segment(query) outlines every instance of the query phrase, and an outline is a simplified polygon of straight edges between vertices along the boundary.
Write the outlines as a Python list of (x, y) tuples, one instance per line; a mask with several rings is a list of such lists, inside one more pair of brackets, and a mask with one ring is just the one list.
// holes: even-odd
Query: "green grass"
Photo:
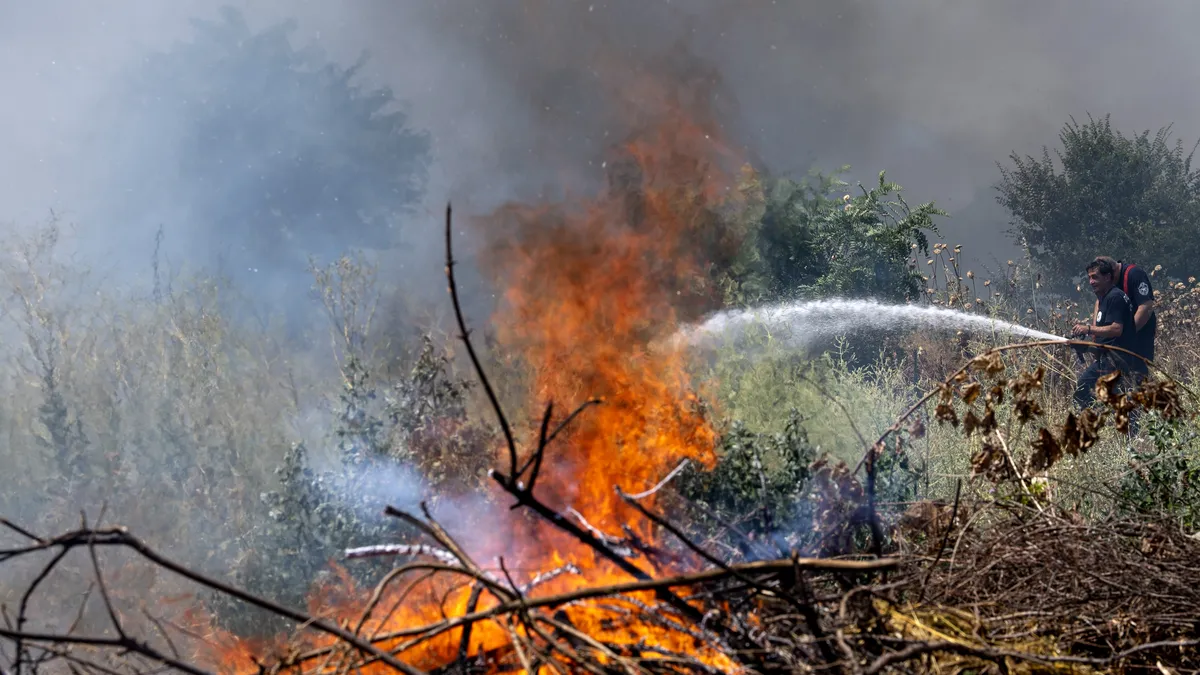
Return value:
[[(872, 362), (849, 356), (850, 345), (841, 342), (832, 352), (809, 355), (796, 352), (773, 342), (765, 332), (750, 330), (736, 345), (719, 349), (704, 366), (702, 379), (709, 384), (718, 410), (728, 419), (740, 420), (751, 432), (773, 434), (781, 432), (791, 410), (799, 412), (810, 442), (819, 451), (853, 466), (876, 439), (925, 392), (937, 387), (941, 372), (927, 374), (914, 383), (910, 360), (879, 357)], [(1195, 421), (1182, 420), (1168, 439), (1155, 431), (1154, 416), (1148, 417), (1141, 433), (1132, 438), (1106, 426), (1096, 444), (1083, 454), (1066, 457), (1047, 472), (1029, 474), (1023, 486), (1018, 483), (998, 487), (981, 477), (972, 478), (972, 459), (986, 442), (998, 443), (997, 435), (967, 437), (961, 428), (932, 420), (934, 399), (914, 416), (927, 421), (925, 435), (907, 440), (905, 447), (910, 463), (920, 472), (920, 498), (950, 500), (960, 479), (968, 496), (990, 499), (1021, 496), (1027, 489), (1087, 518), (1102, 518), (1129, 504), (1139, 489), (1171, 494), (1186, 492), (1186, 468), (1196, 463), (1195, 444), (1179, 440), (1197, 433)], [(1011, 397), (995, 407), (998, 430), (1016, 465), (1023, 466), (1041, 426), (1056, 430), (1075, 409), (1071, 398), (1075, 366), (1064, 349), (1033, 348), (1004, 354), (1005, 377), (1010, 379), (1041, 367), (1047, 373), (1044, 388), (1034, 397), (1043, 415), (1024, 424), (1014, 415)], [(1183, 463), (1175, 478), (1160, 471), (1153, 481), (1175, 481), (1176, 486), (1131, 487), (1133, 459), (1156, 451), (1167, 456), (1157, 464)], [(971, 354), (982, 353), (998, 344), (976, 340), (966, 345)], [(960, 356), (950, 362), (956, 367), (965, 363), (968, 357)], [(1153, 500), (1141, 499), (1143, 508), (1153, 506)], [(901, 343), (914, 344), (899, 335)]]

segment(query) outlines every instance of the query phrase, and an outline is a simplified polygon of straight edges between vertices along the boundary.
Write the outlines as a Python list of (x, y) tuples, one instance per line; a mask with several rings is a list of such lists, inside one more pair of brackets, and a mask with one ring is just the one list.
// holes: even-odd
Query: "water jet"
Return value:
[(826, 299), (783, 303), (753, 308), (718, 312), (701, 322), (680, 330), (675, 337), (694, 347), (715, 346), (723, 342), (736, 343), (754, 329), (765, 331), (772, 342), (793, 348), (808, 348), (819, 342), (859, 329), (892, 330), (907, 328), (924, 328), (934, 330), (974, 330), (1035, 340), (1066, 342), (1067, 338), (986, 316), (946, 308), (907, 304), (887, 304), (872, 300)]

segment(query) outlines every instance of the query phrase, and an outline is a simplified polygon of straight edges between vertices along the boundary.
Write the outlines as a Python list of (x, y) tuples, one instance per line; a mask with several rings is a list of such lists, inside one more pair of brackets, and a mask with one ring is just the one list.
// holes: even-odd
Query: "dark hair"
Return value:
[(1104, 256), (1099, 256), (1086, 266), (1086, 271), (1089, 273), (1094, 270), (1099, 274), (1105, 276), (1113, 276), (1115, 272), (1115, 265), (1111, 258)]

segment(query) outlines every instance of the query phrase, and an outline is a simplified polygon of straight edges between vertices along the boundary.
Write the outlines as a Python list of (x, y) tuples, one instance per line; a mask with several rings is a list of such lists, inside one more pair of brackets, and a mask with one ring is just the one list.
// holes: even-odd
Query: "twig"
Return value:
[(879, 444), (867, 452), (867, 470), (866, 493), (867, 499), (867, 521), (871, 534), (871, 553), (876, 556), (882, 556), (884, 537), (876, 503), (877, 461), (885, 446)]
[[(467, 624), (463, 629), (460, 640), (457, 663), (462, 672), (465, 674), (467, 670), (467, 661), (473, 624)], [(478, 603), (483, 587), (480, 583), (476, 583), (473, 587), (466, 606), (466, 613), (472, 613), (476, 611)]]
[[(646, 672), (645, 670), (625, 657), (618, 654), (607, 646), (586, 633), (579, 630), (565, 621), (559, 621), (544, 617), (538, 617), (538, 621), (546, 623), (556, 630), (590, 646), (614, 661), (621, 664), (623, 668), (632, 675)], [(575, 660), (581, 663), (586, 663), (578, 656), (574, 656)]]
[(153, 616), (144, 606), (140, 608), (143, 615), (158, 631), (176, 659), (181, 659), (182, 657), (178, 649), (174, 643), (162, 622), (158, 618)]
[[(818, 610), (813, 599), (813, 593), (810, 585), (802, 570), (795, 567), (793, 573), (796, 586), (803, 595), (803, 599), (794, 601), (793, 605), (804, 620), (822, 656), (827, 664), (833, 664), (836, 660), (836, 656), (826, 634), (821, 624)], [(793, 596), (789, 594), (784, 596), (791, 602)]]
[[(644, 582), (652, 581), (650, 575), (629, 561), (597, 537), (567, 519), (543, 503), (526, 490), (512, 483), (504, 476), (493, 470), (489, 475), (517, 500), (517, 506), (526, 506), (555, 526), (563, 530), (598, 553), (634, 578)], [(653, 586), (655, 591), (663, 601), (667, 602), (696, 621), (700, 621), (704, 618), (700, 612), (669, 591), (669, 586)]]
[(409, 545), (403, 544), (382, 544), (345, 549), (344, 554), (345, 558), (352, 559), (385, 556), (410, 556), (427, 555), (447, 564), (457, 564), (457, 560), (453, 554), (437, 547), (420, 544)]
[[(197, 572), (160, 554), (122, 528), (108, 528), (103, 530), (79, 530), (62, 535), (37, 546), (0, 551), (0, 560), (9, 559), (16, 556), (53, 547), (72, 548), (80, 546), (118, 546), (132, 549), (143, 557), (161, 567), (201, 585), (260, 608), (341, 639), (348, 644), (383, 661), (388, 665), (409, 675), (425, 675), (422, 671), (400, 661), (390, 654), (332, 623), (283, 606)], [(31, 638), (31, 634), (18, 631), (6, 631), (13, 639), (33, 639), (44, 640), (46, 636)], [(49, 636), (61, 642), (81, 639), (73, 636)], [(115, 645), (110, 641), (103, 643), (109, 646), (126, 646), (122, 644)]]
[[(23, 595), (19, 604), (16, 626), (17, 632), (23, 631), (24, 627), (28, 620), (27, 616), (28, 606), (36, 590), (55, 568), (68, 552), (70, 548), (64, 547), (55, 554), (55, 555), (30, 584)], [(16, 657), (15, 667), (19, 675), (24, 658), (25, 650), (24, 644), (21, 638), (16, 638), (14, 646)], [(47, 545), (42, 540), (38, 539), (39, 547)]]
[(66, 645), (79, 645), (105, 647), (136, 653), (191, 675), (210, 675), (205, 671), (187, 663), (162, 654), (145, 644), (124, 636), (113, 638), (14, 631), (0, 628), (0, 636), (15, 642), (33, 642)]
[[(539, 439), (539, 447), (545, 447), (555, 440), (569, 425), (580, 414), (589, 407), (603, 403), (603, 399), (591, 399), (578, 406), (574, 411), (558, 424), (554, 430), (547, 435), (543, 433)], [(521, 476), (543, 456), (536, 452), (530, 455), (517, 471), (517, 476)], [(540, 471), (540, 463), (533, 468), (533, 475), (537, 475)], [(545, 419), (549, 419), (550, 405), (548, 405)]]
[(1010, 467), (1030, 501), (1039, 512), (1044, 513), (1044, 510), (1039, 501), (1033, 494), (1031, 489), (1022, 471), (1018, 468), (1005, 440), (1000, 430), (995, 428), (994, 433), (1000, 445), (1001, 450)]
[(95, 576), (96, 583), (107, 612), (114, 629), (120, 638), (124, 639), (128, 638), (107, 590), (99, 564), (94, 541), (89, 541), (87, 548), (92, 564)]
[(446, 551), (450, 552), (462, 567), (473, 576), (486, 583), (502, 597), (512, 598), (507, 589), (479, 566), (433, 518), (425, 502), (421, 502), (420, 506), (425, 517), (423, 521), (409, 514), (390, 505), (386, 506), (384, 511), (386, 515), (398, 518), (417, 528), (438, 542)]
[(926, 573), (921, 585), (921, 590), (918, 597), (918, 603), (923, 600), (929, 580), (933, 572), (942, 559), (950, 534), (953, 530), (959, 508), (962, 479), (956, 481), (955, 497), (950, 519), (937, 550), (935, 558)]
[(544, 413), (539, 433), (538, 448), (540, 450), (534, 453), (532, 459), (533, 463), (530, 471), (526, 489), (532, 491), (540, 474), (542, 462), (545, 454), (544, 451), (549, 441), (548, 432), (549, 424), (553, 410), (553, 402), (549, 402)]
[(509, 456), (510, 474), (516, 477), (518, 463), (516, 442), (507, 418), (492, 387), (470, 340), (459, 298), (453, 269), (455, 265), (452, 254), (452, 208), (449, 202), (446, 207), (445, 222), (446, 264), (445, 270), (456, 320), (460, 333), (460, 339), (464, 344), (474, 368), (481, 381), (493, 410), (496, 414), (506, 442)]
[[(385, 626), (407, 599), (409, 594), (415, 590), (418, 585), (436, 576), (437, 572), (430, 570), (412, 582), (395, 598), (390, 609), (385, 613), (376, 626), (376, 631)], [(400, 576), (403, 571), (398, 569), (389, 573), (377, 586), (373, 595), (371, 603), (363, 613), (358, 627), (355, 632), (359, 633), (373, 609), (382, 599), (382, 594), (390, 582)], [(371, 639), (374, 643), (376, 639), (373, 635)]]
[(634, 557), (634, 551), (632, 547), (626, 546), (624, 541), (616, 537), (611, 536), (592, 525), (580, 512), (572, 507), (568, 507), (566, 513), (572, 516), (597, 539), (603, 542), (608, 546), (612, 547), (613, 551), (624, 557)]
[(526, 594), (538, 586), (543, 584), (557, 577), (568, 573), (577, 575), (581, 573), (580, 569), (573, 564), (569, 564), (544, 572), (538, 574), (526, 584), (520, 587), (520, 592)]
[(626, 501), (631, 500), (641, 500), (656, 493), (679, 473), (690, 464), (689, 458), (684, 458), (679, 464), (660, 481), (650, 489), (640, 493), (629, 495), (620, 492), (620, 488), (617, 488), (619, 492)]
[(0, 518), (0, 526), (10, 529), (17, 533), (38, 543), (44, 543), (45, 540), (5, 518)]
[(677, 527), (662, 517), (639, 504), (633, 497), (623, 492), (618, 485), (613, 488), (621, 498), (645, 517), (665, 529), (689, 549), (711, 564), (729, 573), (735, 578), (767, 596), (782, 598), (799, 610), (803, 609), (802, 603), (788, 593), (775, 589), (771, 589), (736, 570), (728, 564), (710, 553), (694, 542)]

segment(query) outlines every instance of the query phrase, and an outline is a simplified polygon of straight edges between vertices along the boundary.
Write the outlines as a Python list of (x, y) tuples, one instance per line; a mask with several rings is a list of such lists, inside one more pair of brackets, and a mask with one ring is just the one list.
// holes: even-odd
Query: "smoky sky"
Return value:
[[(256, 29), (294, 18), (294, 42), (316, 44), (347, 65), (365, 50), (371, 57), (362, 75), (369, 83), (390, 86), (433, 141), (433, 167), (423, 210), (401, 225), (395, 266), (441, 290), (439, 213), (448, 199), (467, 212), (486, 210), (507, 199), (527, 200), (589, 190), (603, 180), (602, 153), (628, 130), (619, 74), (646, 71), (709, 79), (726, 137), (757, 165), (774, 172), (797, 174), (851, 164), (854, 178), (870, 182), (881, 169), (905, 187), (911, 201), (934, 199), (952, 214), (942, 227), (948, 243), (965, 243), (975, 259), (1013, 256), (1003, 212), (993, 203), (997, 166), (1012, 151), (1035, 154), (1057, 143), (1057, 133), (1069, 116), (1108, 115), (1126, 134), (1174, 123), (1175, 135), (1190, 146), (1200, 132), (1200, 89), (1195, 83), (1200, 50), (1190, 28), (1200, 24), (1200, 6), (1190, 0), (1005, 0), (866, 0), (769, 2), (528, 0), (508, 2), (359, 0), (353, 3), (268, 0), (93, 3), (82, 0), (0, 4), (0, 64), (5, 102), (0, 108), (0, 223), (22, 229), (55, 208), (83, 229), (129, 243), (130, 256), (148, 254), (153, 233), (88, 217), (115, 196), (102, 191), (105, 161), (81, 149), (106, 130), (90, 114), (124, 68), (187, 34), (189, 17), (214, 17), (222, 3), (241, 8)], [(188, 222), (185, 213), (172, 226), (236, 238), (213, 224)]]

